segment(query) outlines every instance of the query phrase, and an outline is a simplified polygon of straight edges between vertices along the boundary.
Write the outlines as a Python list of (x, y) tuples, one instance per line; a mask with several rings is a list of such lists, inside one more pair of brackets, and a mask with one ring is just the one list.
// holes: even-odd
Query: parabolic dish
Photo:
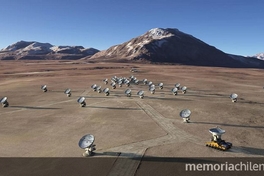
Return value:
[(153, 84), (151, 81), (148, 83), (149, 86)]
[(233, 92), (230, 96), (231, 99), (234, 99), (238, 97), (238, 95), (234, 93)]
[(42, 85), (41, 88), (42, 90), (46, 89), (47, 86), (46, 85)]
[(7, 97), (3, 97), (0, 102), (3, 103), (5, 103), (7, 101)]
[(191, 115), (191, 111), (189, 109), (185, 109), (180, 112), (180, 117), (185, 118), (189, 117)]
[(71, 91), (71, 89), (66, 89), (64, 93), (67, 94), (69, 94)]
[(81, 97), (79, 98), (78, 98), (77, 102), (81, 104), (82, 103), (85, 101), (85, 97)]
[(173, 93), (177, 92), (178, 90), (177, 86), (176, 88), (175, 86), (172, 90)]
[(115, 86), (115, 84), (117, 83), (113, 82), (112, 81), (111, 86)]
[(176, 83), (175, 86), (176, 87), (180, 87), (180, 83)]
[(209, 131), (210, 133), (220, 135), (225, 133), (225, 130), (222, 129), (218, 127), (214, 128), (209, 129)]
[(150, 91), (154, 91), (155, 90), (155, 86), (151, 86), (149, 89)]
[(95, 139), (93, 135), (89, 134), (88, 134), (84, 136), (80, 139), (79, 143), (79, 147), (83, 149), (90, 147), (94, 142)]
[(184, 91), (188, 89), (186, 88), (188, 87), (184, 86), (180, 89)]
[(131, 93), (131, 89), (127, 89), (125, 92), (125, 94), (127, 94)]
[(106, 88), (102, 91), (106, 93), (107, 92), (109, 92), (109, 88)]
[(95, 84), (94, 83), (91, 87), (91, 88), (96, 89), (97, 85)]
[(159, 83), (158, 85), (159, 87), (163, 86), (163, 83)]
[(140, 96), (144, 94), (144, 92), (145, 91), (141, 90), (136, 94)]
[(143, 82), (147, 82), (147, 79), (143, 79)]

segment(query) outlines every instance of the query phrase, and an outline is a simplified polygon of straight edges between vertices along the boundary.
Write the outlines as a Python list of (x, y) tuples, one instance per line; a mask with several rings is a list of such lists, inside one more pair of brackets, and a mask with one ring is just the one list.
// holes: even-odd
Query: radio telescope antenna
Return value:
[(128, 96), (126, 97), (131, 97), (131, 89), (127, 89), (125, 92), (125, 94)]
[(116, 83), (114, 82), (111, 83), (112, 89), (116, 89)]
[(154, 83), (150, 81), (148, 83), (149, 87), (150, 86)]
[(239, 96), (235, 93), (232, 93), (230, 96), (230, 97), (232, 101), (233, 102), (237, 102), (237, 97)]
[(163, 89), (163, 85), (165, 85), (163, 83), (159, 83), (159, 85), (158, 83), (159, 89)]
[(189, 123), (191, 112), (189, 109), (185, 109), (180, 112), (180, 117), (182, 117), (184, 122), (185, 122)]
[(103, 91), (107, 97), (108, 95), (109, 97), (110, 92), (109, 88), (105, 88)]
[(226, 131), (218, 127), (215, 128), (208, 129), (210, 130), (208, 131), (212, 134), (211, 141), (207, 142), (206, 141), (206, 146), (220, 150), (226, 151), (227, 150), (231, 148), (232, 147), (232, 143), (230, 142), (226, 142), (226, 141), (221, 139), (222, 134), (226, 133), (224, 132)]
[(8, 107), (9, 105), (9, 104), (7, 100), (8, 98), (7, 97), (3, 97), (3, 99), (2, 97), (0, 101), (2, 104), (3, 109), (4, 107)]
[(184, 85), (181, 89), (183, 94), (185, 94), (187, 90), (187, 87), (185, 86)]
[(139, 92), (138, 90), (137, 96), (138, 94), (140, 98), (143, 99), (144, 97), (144, 92), (145, 91), (141, 90)]
[(92, 91), (96, 91), (97, 90), (97, 86), (98, 85), (94, 84), (90, 87), (94, 90)]
[(121, 78), (118, 82), (119, 87), (122, 87), (123, 82)]
[(101, 91), (101, 86), (97, 86), (96, 89), (98, 93), (101, 93), (102, 89)]
[(175, 86), (172, 90), (173, 95), (177, 96), (175, 95), (177, 95), (178, 88), (176, 87)]
[(84, 157), (90, 156), (94, 154), (95, 149), (96, 150), (95, 146), (97, 145), (94, 144), (95, 138), (93, 135), (89, 134), (85, 135), (79, 140), (79, 147), (85, 150), (85, 152), (83, 154)]
[(148, 80), (147, 79), (143, 79), (143, 84), (146, 85)]
[(85, 97), (82, 97), (78, 98), (77, 102), (79, 103), (81, 107), (85, 107), (86, 106)]
[(102, 81), (107, 85), (108, 83), (108, 79), (107, 78)]
[(180, 88), (180, 83), (176, 83), (175, 86), (179, 91)]
[(42, 85), (41, 88), (43, 91), (43, 92), (47, 92), (47, 86), (46, 85)]
[(155, 92), (155, 85), (153, 83), (149, 88), (149, 90), (151, 93), (152, 94), (156, 93)]
[(127, 78), (124, 82), (128, 88), (130, 86), (130, 82)]
[(69, 88), (65, 90), (64, 93), (69, 97), (71, 97), (71, 88), (70, 90)]

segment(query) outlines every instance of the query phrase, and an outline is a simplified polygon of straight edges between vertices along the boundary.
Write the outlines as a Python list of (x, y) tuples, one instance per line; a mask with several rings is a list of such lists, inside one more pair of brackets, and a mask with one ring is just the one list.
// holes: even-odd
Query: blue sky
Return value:
[(125, 42), (144, 33), (153, 28), (176, 28), (183, 32), (190, 34), (199, 39), (227, 53), (250, 56), (264, 51), (264, 1), (260, 0), (132, 0), (128, 1), (122, 0), (0, 0), (0, 48), (4, 48), (11, 44), (21, 40), (30, 41), (46, 42), (56, 45), (81, 45), (86, 48), (91, 47), (101, 50), (107, 49), (111, 46)]

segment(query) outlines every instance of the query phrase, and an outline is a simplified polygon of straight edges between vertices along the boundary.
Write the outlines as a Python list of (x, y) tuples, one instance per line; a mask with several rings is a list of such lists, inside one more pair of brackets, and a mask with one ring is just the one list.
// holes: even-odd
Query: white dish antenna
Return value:
[(172, 90), (173, 95), (177, 95), (178, 88), (176, 87), (175, 86)]
[(216, 136), (224, 134), (225, 132), (226, 131), (218, 127), (214, 128), (208, 129), (210, 130), (208, 131), (214, 135), (218, 135)]
[(97, 90), (98, 93), (101, 93), (101, 86), (97, 86), (96, 90)]
[(7, 101), (7, 97), (3, 97), (0, 102), (3, 103), (5, 103)]
[(236, 102), (237, 100), (238, 95), (236, 93), (232, 93), (230, 96), (230, 97), (232, 101), (232, 102)]
[(94, 84), (90, 87), (94, 90), (92, 91), (96, 91), (97, 87), (97, 86), (98, 85)]
[(108, 96), (109, 96), (110, 93), (109, 88), (105, 88), (103, 91), (107, 97)]
[(108, 79), (107, 78), (102, 81), (106, 84), (108, 84)]
[(64, 92), (69, 98), (71, 95), (71, 88), (70, 90), (69, 88), (65, 90)]
[(85, 107), (86, 106), (85, 97), (79, 97), (77, 101), (80, 105), (81, 107)]
[(151, 81), (147, 84), (150, 86), (153, 84)]
[(183, 94), (185, 94), (187, 90), (187, 87), (185, 86), (184, 85), (181, 89)]
[(89, 134), (88, 134), (86, 135), (85, 135), (80, 139), (78, 144), (80, 148), (85, 149), (85, 153), (84, 151), (83, 156), (88, 157), (86, 156), (90, 156), (92, 155), (94, 150), (96, 150), (95, 146), (97, 145), (94, 145), (95, 137), (93, 135)]
[(8, 101), (7, 100), (8, 98), (7, 97), (3, 97), (0, 101), (2, 104), (3, 109), (4, 107), (8, 107), (9, 105)]
[(148, 80), (147, 79), (143, 79), (143, 84), (146, 85)]
[(152, 84), (149, 89), (149, 90), (153, 95), (155, 92), (155, 85)]
[(143, 98), (144, 96), (144, 92), (145, 91), (141, 90), (137, 92), (137, 96), (138, 94), (140, 98)]
[(137, 79), (133, 82), (138, 85), (139, 83), (139, 79), (138, 81)]
[(159, 85), (158, 83), (159, 89), (163, 89), (164, 84), (163, 83), (159, 83)]
[(41, 88), (43, 91), (43, 92), (47, 92), (47, 86), (46, 85), (42, 85)]
[(125, 93), (129, 98), (131, 95), (131, 89), (127, 89), (126, 91), (125, 89)]
[(182, 117), (184, 121), (185, 122), (189, 123), (191, 112), (189, 109), (185, 109), (180, 112), (180, 117)]
[(176, 82), (175, 87), (179, 89), (180, 87), (180, 83), (177, 83)]

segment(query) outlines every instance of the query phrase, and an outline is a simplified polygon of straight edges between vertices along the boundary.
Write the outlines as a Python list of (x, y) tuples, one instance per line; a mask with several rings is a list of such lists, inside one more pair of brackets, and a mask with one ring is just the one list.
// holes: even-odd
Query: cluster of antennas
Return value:
[(7, 102), (7, 97), (3, 97), (3, 99), (2, 97), (0, 101), (1, 103), (3, 108), (6, 107), (10, 106), (9, 105), (8, 100)]
[(231, 102), (237, 102), (237, 97), (239, 96), (235, 93), (233, 93), (230, 95), (230, 99), (233, 101)]
[(180, 116), (183, 120), (183, 122), (188, 123), (189, 123), (190, 119), (191, 111), (189, 109), (185, 109), (180, 112)]
[(96, 92), (101, 93), (102, 92), (101, 88), (102, 87), (95, 84), (94, 84), (90, 87), (94, 90), (92, 91), (98, 91)]
[(89, 134), (85, 135), (80, 139), (78, 144), (80, 145), (78, 146), (86, 151), (83, 153), (84, 158), (85, 157), (90, 156), (94, 154), (95, 149), (96, 150), (95, 146), (97, 145), (94, 144), (95, 138), (93, 135)]
[(174, 88), (171, 89), (173, 90), (171, 90), (173, 94), (173, 95), (177, 95), (178, 94), (178, 90), (181, 90), (184, 95), (187, 91), (187, 87), (185, 86), (180, 87), (180, 83), (176, 83)]

